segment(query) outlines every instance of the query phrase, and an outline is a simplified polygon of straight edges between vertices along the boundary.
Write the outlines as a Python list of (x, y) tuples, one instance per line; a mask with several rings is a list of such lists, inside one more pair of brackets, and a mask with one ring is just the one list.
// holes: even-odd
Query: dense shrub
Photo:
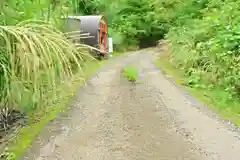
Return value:
[(194, 0), (188, 0), (189, 4), (181, 8), (176, 15), (180, 16), (181, 21), (184, 22), (171, 28), (171, 30), (166, 37), (171, 41), (175, 60), (177, 60), (179, 65), (183, 67), (188, 75), (195, 78), (205, 80), (209, 86), (222, 87), (232, 95), (240, 97), (240, 47), (239, 49), (240, 41), (240, 27), (239, 23), (240, 11), (239, 13), (240, 5), (238, 1), (227, 0), (223, 1), (212, 0), (206, 1), (206, 0), (198, 1), (199, 7), (195, 8), (198, 6)]

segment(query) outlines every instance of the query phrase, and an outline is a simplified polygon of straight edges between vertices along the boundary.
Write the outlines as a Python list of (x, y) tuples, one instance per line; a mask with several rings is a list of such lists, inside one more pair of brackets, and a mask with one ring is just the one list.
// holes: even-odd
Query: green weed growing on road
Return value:
[(125, 78), (128, 78), (126, 79), (132, 82), (136, 82), (137, 78), (137, 68), (133, 66), (125, 66), (123, 69), (123, 73), (122, 73)]

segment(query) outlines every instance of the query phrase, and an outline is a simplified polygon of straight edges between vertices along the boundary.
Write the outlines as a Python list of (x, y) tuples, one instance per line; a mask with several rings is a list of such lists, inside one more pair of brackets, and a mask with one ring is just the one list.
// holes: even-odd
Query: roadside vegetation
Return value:
[(162, 67), (174, 68), (175, 76), (177, 67), (177, 71), (186, 81), (184, 85), (192, 89), (192, 93), (204, 101), (213, 106), (225, 117), (229, 118), (238, 125), (240, 124), (240, 69), (239, 34), (240, 28), (238, 23), (240, 3), (236, 1), (226, 0), (228, 1), (202, 0), (198, 1), (188, 0), (184, 5), (175, 3), (174, 12), (176, 18), (172, 17), (172, 25), (165, 37), (169, 42), (169, 47), (171, 55), (167, 58), (168, 65), (163, 65)]
[[(221, 116), (230, 120), (238, 126), (240, 125), (240, 121), (238, 113), (239, 113), (239, 109), (240, 103), (237, 99), (230, 100), (228, 99), (229, 93), (224, 90), (224, 89), (217, 87), (212, 88), (210, 89), (202, 87), (195, 86), (189, 85), (192, 83), (192, 79), (185, 73), (184, 69), (179, 68), (176, 64), (173, 58), (170, 54), (171, 48), (167, 45), (165, 43), (165, 50), (162, 50), (163, 46), (161, 44), (159, 47), (159, 52), (158, 50), (159, 58), (153, 63), (158, 67), (172, 79), (180, 86), (186, 89), (191, 95), (195, 97), (202, 102), (207, 105), (214, 111), (220, 114)], [(203, 82), (199, 81), (198, 85), (203, 85)]]

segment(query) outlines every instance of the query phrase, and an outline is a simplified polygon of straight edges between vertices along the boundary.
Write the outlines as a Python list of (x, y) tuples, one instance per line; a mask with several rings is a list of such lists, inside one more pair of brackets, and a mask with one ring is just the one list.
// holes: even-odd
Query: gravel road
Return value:
[[(229, 129), (229, 125), (219, 119), (203, 105), (194, 100), (194, 98), (187, 96), (184, 91), (177, 86), (165, 75), (151, 63), (157, 58), (151, 51), (138, 51), (126, 56), (120, 57), (115, 57), (111, 62), (106, 65), (93, 77), (89, 80), (88, 84), (80, 89), (68, 111), (50, 124), (46, 128), (23, 158), (25, 160), (240, 160), (240, 149), (239, 132)], [(121, 76), (121, 69), (128, 64), (135, 65), (139, 71), (139, 80), (136, 85), (129, 82)]]

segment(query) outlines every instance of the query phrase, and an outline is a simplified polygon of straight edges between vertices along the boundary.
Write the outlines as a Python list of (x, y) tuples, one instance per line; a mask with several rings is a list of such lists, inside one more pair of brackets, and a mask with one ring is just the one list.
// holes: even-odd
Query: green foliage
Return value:
[(226, 90), (229, 94), (228, 98), (236, 97), (240, 98), (240, 50), (239, 48), (240, 44), (239, 40), (240, 36), (240, 27), (239, 23), (240, 11), (239, 13), (240, 5), (239, 1), (225, 0), (227, 1), (205, 0), (197, 1), (197, 3), (193, 0), (188, 0), (176, 14), (181, 21), (181, 23), (171, 28), (170, 32), (168, 33), (167, 38), (171, 41), (171, 45), (173, 50), (173, 57), (176, 62), (178, 62), (179, 67), (182, 67), (191, 80), (191, 85), (195, 84), (199, 87), (199, 83), (203, 83), (210, 88), (215, 87), (221, 87)]
[[(85, 81), (81, 78), (83, 77), (83, 73), (79, 72), (77, 72), (71, 77), (67, 79), (67, 82), (61, 85), (57, 88), (57, 99), (58, 100), (53, 103), (49, 104), (46, 110), (41, 110), (36, 112), (32, 115), (29, 118), (29, 124), (26, 126), (20, 129), (17, 136), (10, 144), (5, 152), (4, 157), (8, 157), (9, 158), (14, 156), (15, 157), (11, 160), (16, 160), (21, 159), (24, 153), (30, 146), (35, 139), (35, 138), (40, 132), (44, 127), (46, 125), (51, 121), (55, 119), (59, 114), (59, 113), (64, 111), (72, 102), (72, 99), (75, 95), (79, 87), (80, 87), (85, 84)], [(97, 69), (106, 63), (106, 61), (100, 61), (100, 63), (95, 63), (97, 62), (96, 60), (88, 59), (83, 65), (82, 70), (83, 68), (84, 74), (86, 78), (88, 78), (92, 76), (96, 71)], [(50, 97), (45, 101), (49, 101), (51, 97)], [(38, 118), (37, 124), (36, 121), (36, 117)]]
[(162, 38), (166, 32), (168, 28), (166, 22), (165, 24), (165, 19), (159, 18), (159, 14), (157, 13), (159, 5), (156, 5), (156, 0), (121, 0), (117, 1), (105, 0), (89, 0), (91, 1), (82, 0), (80, 7), (84, 10), (84, 14), (97, 14), (97, 13), (105, 15), (107, 17), (109, 26), (109, 32), (110, 36), (114, 37), (114, 41), (115, 47), (130, 45), (134, 44), (137, 45), (142, 38), (149, 37), (156, 40)]
[(39, 21), (37, 22), (23, 22), (14, 26), (0, 26), (1, 55), (0, 58), (0, 86), (1, 90), (0, 99), (1, 102), (8, 102), (8, 104), (15, 107), (19, 107), (25, 111), (31, 109), (42, 106), (48, 96), (55, 96), (56, 88), (59, 84), (63, 83), (65, 79), (72, 76), (72, 68), (76, 66), (81, 67), (80, 64), (84, 53), (77, 48), (65, 38), (63, 34), (48, 24)]
[(156, 15), (155, 8), (153, 4), (152, 5), (153, 1), (142, 0), (138, 0), (128, 1), (126, 0), (121, 2), (124, 4), (119, 9), (117, 13), (117, 15), (115, 19), (113, 19), (113, 26), (112, 26), (117, 32), (121, 33), (126, 37), (124, 41), (126, 43), (132, 44), (136, 43), (136, 44), (142, 39), (146, 37), (150, 37), (154, 39), (160, 39), (166, 32), (166, 27), (164, 26), (164, 22), (162, 23), (161, 19), (158, 19)]
[(132, 82), (136, 82), (137, 78), (137, 68), (133, 66), (125, 66), (123, 70), (123, 76), (127, 78), (128, 80)]
[[(4, 0), (0, 2), (0, 55), (0, 87), (1, 91), (0, 96), (0, 104), (4, 107), (14, 108), (22, 111), (26, 113), (47, 105), (55, 100), (57, 87), (73, 75), (73, 71), (81, 69), (82, 57), (87, 54), (86, 47), (77, 48), (70, 41), (66, 39), (65, 35), (57, 29), (59, 24), (61, 15), (72, 11), (74, 3), (66, 0), (38, 0), (34, 1), (24, 0)], [(48, 98), (51, 102), (47, 101)]]
[(240, 101), (235, 98), (229, 98), (230, 94), (221, 88), (210, 86), (206, 87), (201, 81), (200, 77), (198, 76), (191, 76), (191, 78), (187, 77), (189, 76), (184, 75), (184, 70), (175, 66), (175, 63), (169, 63), (169, 55), (167, 54), (162, 53), (159, 58), (154, 62), (156, 66), (161, 67), (169, 76), (173, 77), (177, 84), (185, 88), (192, 95), (196, 97), (200, 100), (219, 113), (224, 117), (227, 118), (237, 125), (240, 126), (240, 122), (239, 115), (240, 111), (239, 104), (240, 106)]
[(1, 158), (4, 158), (6, 160), (16, 160), (16, 157), (14, 153), (4, 152), (6, 153), (1, 154)]

